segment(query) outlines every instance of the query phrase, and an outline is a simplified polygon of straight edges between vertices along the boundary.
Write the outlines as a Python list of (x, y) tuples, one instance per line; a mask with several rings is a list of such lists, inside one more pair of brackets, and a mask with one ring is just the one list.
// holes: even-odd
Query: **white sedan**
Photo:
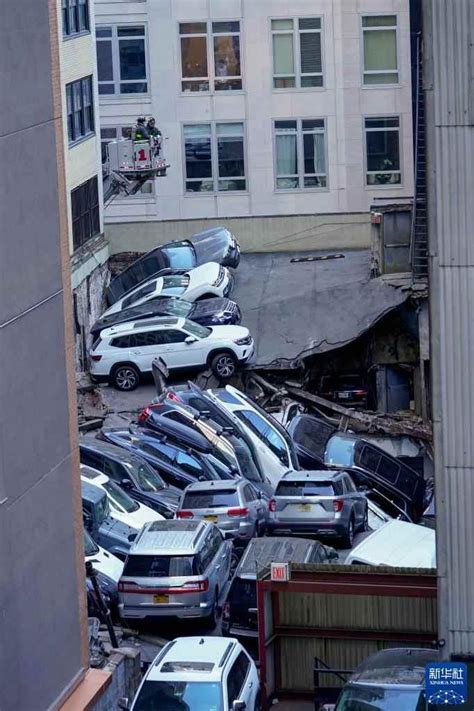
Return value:
[(177, 273), (156, 277), (137, 287), (113, 304), (110, 308), (106, 310), (102, 317), (115, 313), (132, 306), (136, 306), (159, 296), (179, 297), (189, 302), (193, 302), (199, 299), (215, 297), (228, 297), (232, 289), (233, 280), (228, 269), (214, 262), (209, 262), (195, 268)]

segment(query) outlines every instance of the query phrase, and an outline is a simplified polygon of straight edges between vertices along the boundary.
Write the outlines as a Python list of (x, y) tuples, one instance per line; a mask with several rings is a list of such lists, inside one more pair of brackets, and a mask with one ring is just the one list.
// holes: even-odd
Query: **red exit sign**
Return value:
[(287, 582), (290, 578), (290, 574), (289, 567), (288, 563), (271, 563), (271, 580), (277, 582)]

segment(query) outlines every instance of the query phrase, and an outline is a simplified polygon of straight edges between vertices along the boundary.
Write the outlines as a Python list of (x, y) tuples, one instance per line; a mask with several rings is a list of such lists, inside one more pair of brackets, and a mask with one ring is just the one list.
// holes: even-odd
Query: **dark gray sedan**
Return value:
[(352, 548), (355, 531), (368, 529), (368, 506), (365, 494), (358, 490), (347, 472), (341, 471), (293, 471), (283, 475), (276, 488), (275, 493), (269, 504), (268, 532), (278, 535), (293, 534), (323, 536), (332, 536), (340, 538), (344, 547)]

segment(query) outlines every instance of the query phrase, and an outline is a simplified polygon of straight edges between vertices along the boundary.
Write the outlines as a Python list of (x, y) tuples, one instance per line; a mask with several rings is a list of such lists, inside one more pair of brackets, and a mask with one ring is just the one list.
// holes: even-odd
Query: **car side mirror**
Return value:
[(133, 533), (128, 535), (128, 541), (132, 543), (136, 538), (138, 534), (137, 533)]
[(131, 479), (122, 479), (121, 482), (121, 486), (126, 489), (130, 489), (132, 486), (132, 482), (129, 480)]
[(246, 707), (246, 702), (243, 700), (234, 700), (232, 706), (232, 711), (245, 711)]
[(259, 490), (257, 492), (257, 497), (260, 501), (263, 497), (262, 492), (263, 491)]
[(337, 551), (335, 549), (331, 548), (330, 547), (327, 551), (327, 554), (328, 560), (337, 560), (339, 559), (339, 555)]
[(118, 708), (123, 710), (124, 711), (129, 711), (130, 706), (129, 699), (128, 697), (123, 697), (118, 700)]
[(184, 343), (188, 345), (194, 343), (196, 340), (196, 338), (190, 335), (185, 338)]
[(226, 531), (224, 534), (224, 539), (227, 540), (232, 540), (234, 537), (233, 533), (229, 531)]

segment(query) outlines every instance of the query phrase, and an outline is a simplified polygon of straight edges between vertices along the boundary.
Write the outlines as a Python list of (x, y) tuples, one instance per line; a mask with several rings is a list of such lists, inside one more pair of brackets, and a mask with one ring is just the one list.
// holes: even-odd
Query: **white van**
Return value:
[(359, 564), (377, 566), (383, 565), (397, 567), (426, 568), (431, 569), (436, 568), (436, 554), (435, 531), (430, 528), (398, 520), (392, 520), (376, 530), (350, 551), (345, 561), (346, 564)]

